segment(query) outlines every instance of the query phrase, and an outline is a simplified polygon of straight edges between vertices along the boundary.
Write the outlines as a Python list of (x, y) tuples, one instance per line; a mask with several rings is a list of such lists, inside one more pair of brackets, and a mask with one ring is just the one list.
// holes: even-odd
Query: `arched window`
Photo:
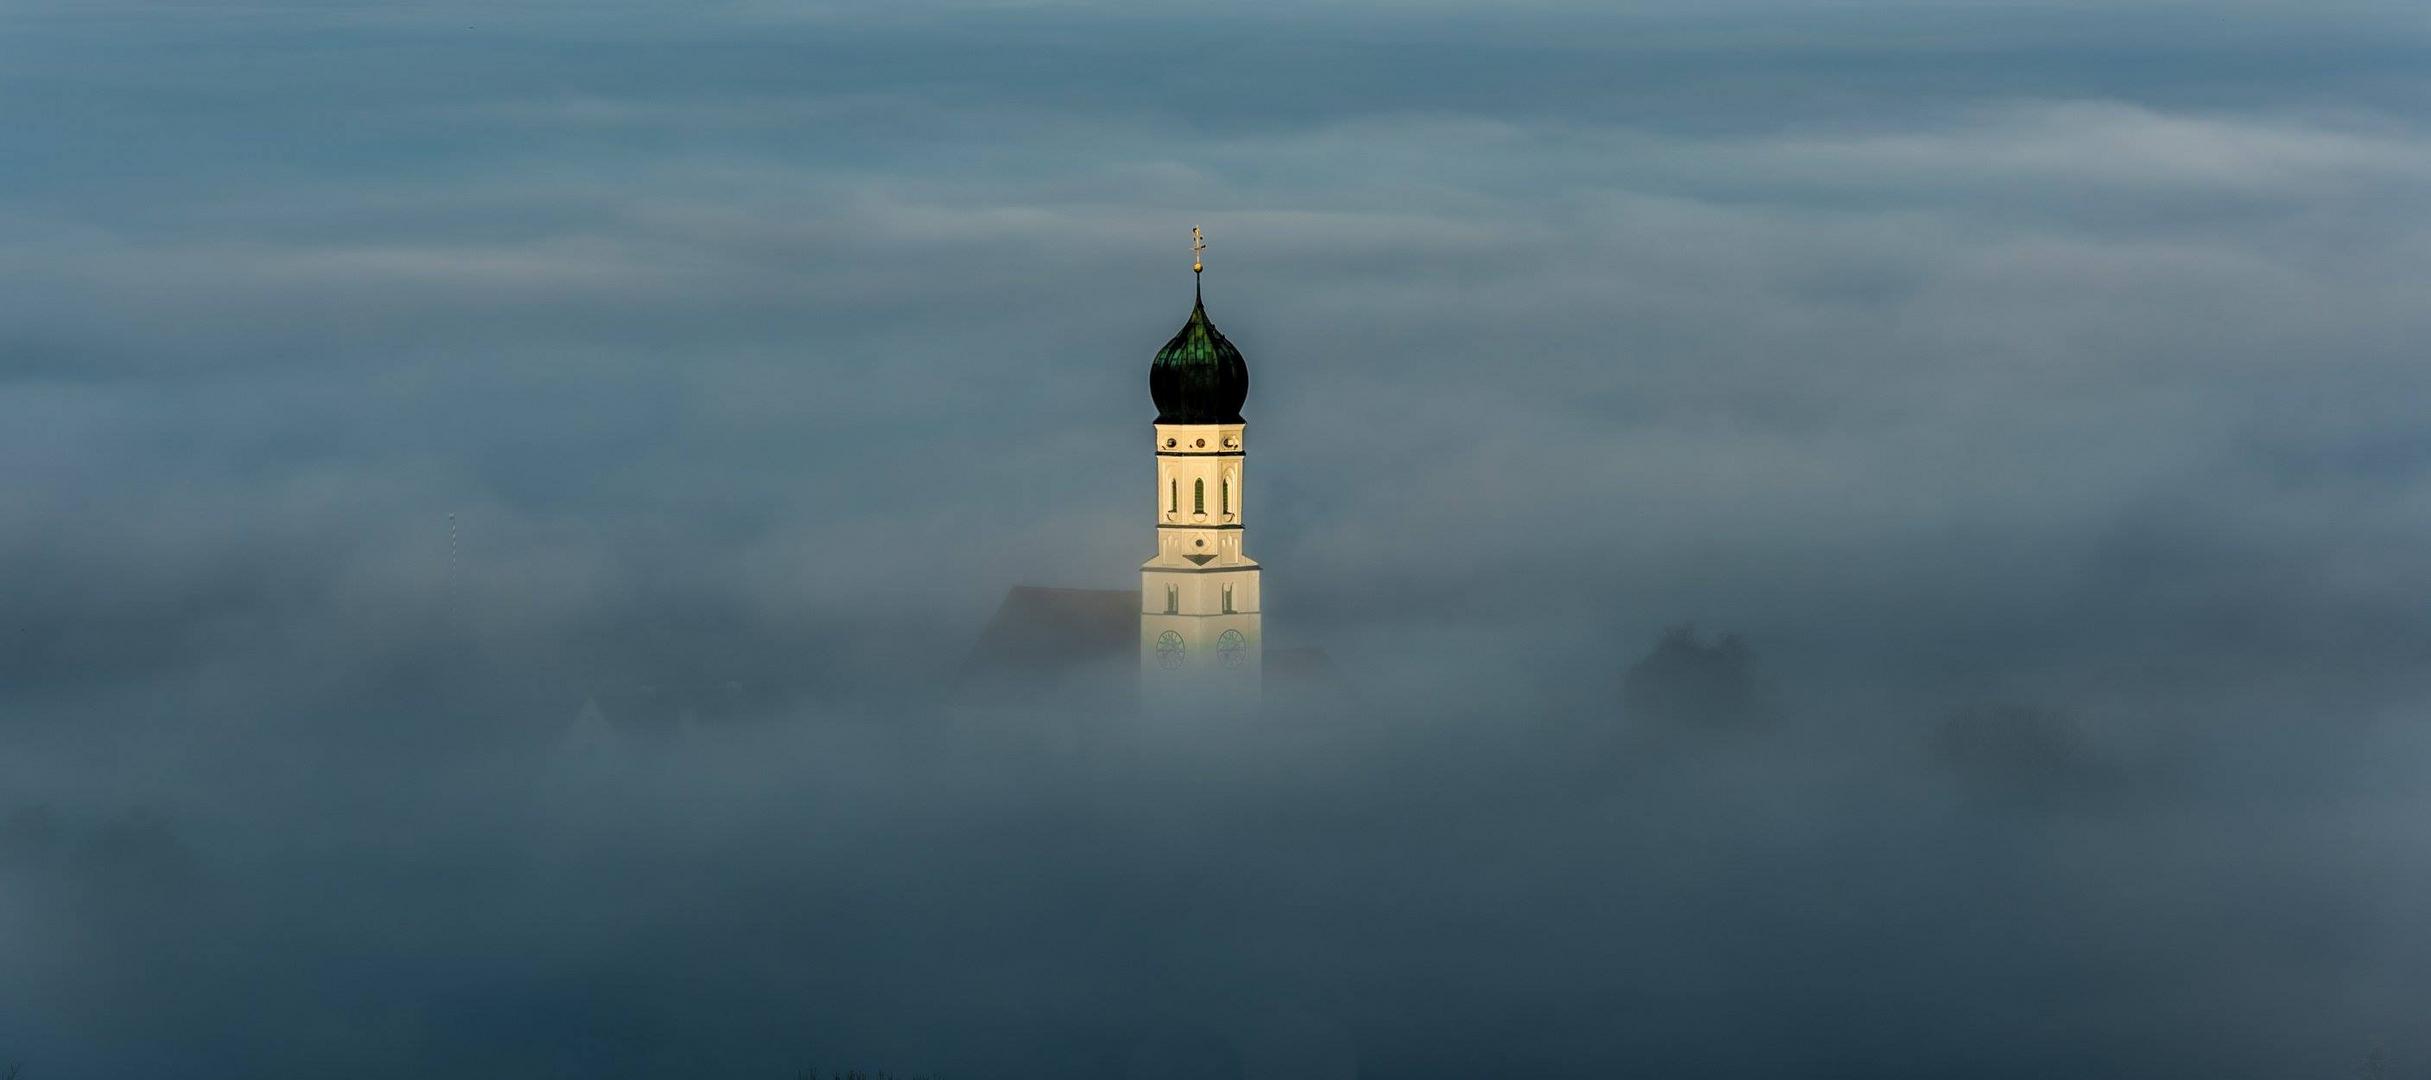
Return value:
[(1178, 479), (1169, 481), (1169, 513), (1178, 513)]
[(1167, 584), (1165, 592), (1165, 614), (1179, 614), (1179, 603), (1178, 586)]
[(1234, 601), (1234, 588), (1230, 585), (1224, 585), (1221, 590), (1222, 614), (1235, 614)]
[(1222, 479), (1220, 486), (1220, 508), (1222, 513), (1227, 515), (1231, 514), (1229, 493), (1230, 487), (1229, 474)]
[(1204, 479), (1196, 479), (1194, 483), (1194, 514), (1204, 514)]

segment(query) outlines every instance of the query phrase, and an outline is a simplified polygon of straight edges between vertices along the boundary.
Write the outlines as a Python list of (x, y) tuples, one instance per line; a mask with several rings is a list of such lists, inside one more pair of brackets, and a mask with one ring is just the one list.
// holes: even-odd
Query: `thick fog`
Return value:
[[(2410, 5), (1572, 5), (190, 4), (32, 2), (0, 7), (0, 1069), (52, 1078), (414, 1076), (1474, 1077), (2431, 1076), (2431, 375), (2431, 138), (2425, 26)], [(1331, 662), (1237, 717), (1142, 715), (1118, 665), (1047, 675), (1055, 691), (974, 689), (968, 661), (1009, 586), (1131, 587), (1153, 544), (1146, 363), (1190, 309), (1189, 226), (1207, 230), (1206, 305), (1251, 365), (1246, 551), (1264, 563), (1267, 642)]]

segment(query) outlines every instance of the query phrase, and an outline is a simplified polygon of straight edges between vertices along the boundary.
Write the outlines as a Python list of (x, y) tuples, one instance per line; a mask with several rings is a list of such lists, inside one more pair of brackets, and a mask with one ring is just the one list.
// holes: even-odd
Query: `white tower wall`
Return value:
[(1262, 607), (1259, 565), (1244, 554), (1244, 424), (1159, 424), (1155, 425), (1157, 554), (1142, 567), (1141, 665), (1146, 703), (1157, 710), (1232, 703), (1257, 697), (1262, 679)]

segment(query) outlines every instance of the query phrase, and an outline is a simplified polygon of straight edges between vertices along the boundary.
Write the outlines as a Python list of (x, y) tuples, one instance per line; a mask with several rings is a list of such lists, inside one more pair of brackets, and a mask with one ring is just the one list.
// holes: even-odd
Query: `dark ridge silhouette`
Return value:
[(1126, 678), (1137, 649), (1140, 599), (1138, 589), (1082, 589), (1022, 585), (1011, 588), (970, 651), (957, 678), (956, 695), (966, 701), (992, 700), (1029, 703), (1058, 690), (1096, 697), (1129, 692), (1131, 685)]

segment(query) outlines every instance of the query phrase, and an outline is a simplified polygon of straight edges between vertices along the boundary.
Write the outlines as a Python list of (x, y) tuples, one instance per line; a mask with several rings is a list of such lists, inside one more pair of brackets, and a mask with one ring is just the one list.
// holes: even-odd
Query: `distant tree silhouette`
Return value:
[(1693, 624), (1680, 624), (1667, 629), (1651, 651), (1627, 670), (1622, 683), (1622, 704), (1631, 724), (1700, 729), (1749, 728), (1766, 722), (1770, 715), (1753, 652), (1739, 635), (1726, 633), (1711, 641), (1701, 640)]
[(2077, 722), (2064, 714), (2036, 707), (2011, 704), (1988, 704), (1956, 709), (1929, 734), (1928, 745), (1934, 756), (1964, 779), (1992, 792), (2036, 798), (2091, 793), (2110, 786), (2117, 778), (2115, 769), (2097, 754)]
[(2360, 1067), (2358, 1075), (2364, 1080), (2389, 1080), (2390, 1070), (2385, 1046), (2376, 1044), (2367, 1054)]

